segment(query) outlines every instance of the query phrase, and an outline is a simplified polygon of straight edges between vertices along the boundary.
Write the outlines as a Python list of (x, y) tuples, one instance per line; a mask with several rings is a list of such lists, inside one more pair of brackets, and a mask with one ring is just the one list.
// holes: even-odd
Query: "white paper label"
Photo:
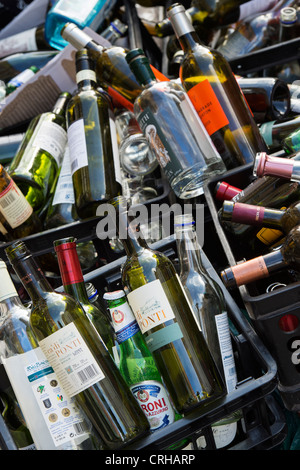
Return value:
[(215, 316), (217, 330), (221, 352), (223, 366), (226, 384), (228, 392), (229, 393), (234, 390), (237, 382), (237, 378), (232, 345), (229, 326), (228, 321), (227, 312), (223, 312), (223, 313)]
[(28, 68), (19, 74), (15, 77), (10, 80), (7, 85), (9, 86), (13, 86), (18, 87), (22, 85), (31, 79), (35, 74), (36, 73), (32, 70)]
[(69, 203), (74, 204), (75, 200), (74, 194), (74, 190), (71, 171), (71, 166), (69, 152), (69, 148), (67, 144), (65, 151), (61, 168), (55, 192), (52, 203), (54, 205), (65, 203)]
[(4, 57), (15, 53), (21, 51), (25, 52), (26, 51), (37, 51), (36, 36), (36, 27), (28, 30), (21, 32), (17, 34), (11, 35), (5, 38), (0, 41), (0, 57)]
[(117, 136), (116, 126), (114, 118), (112, 115), (112, 111), (109, 110), (109, 115), (110, 113), (109, 120), (111, 136), (111, 139), (113, 155), (114, 162), (115, 176), (116, 181), (120, 184), (122, 184), (121, 170), (120, 165), (119, 149), (118, 145)]
[(12, 179), (9, 184), (5, 190), (1, 192), (0, 197), (0, 211), (3, 215), (6, 220), (13, 229), (19, 226), (23, 223), (29, 218), (33, 211), (33, 209), (23, 194)]
[(42, 340), (39, 344), (43, 352), (57, 375), (59, 381), (67, 394), (72, 397), (96, 383), (104, 378), (104, 374), (78, 330), (74, 323), (70, 323), (48, 337)]
[(53, 122), (49, 121), (43, 121), (39, 127), (30, 145), (38, 147), (50, 153), (52, 157), (56, 160), (58, 167), (62, 166), (61, 165), (64, 152), (67, 141), (67, 132), (59, 125)]
[(176, 318), (162, 286), (160, 280), (155, 280), (130, 292), (127, 296), (128, 301), (133, 311), (140, 328), (143, 333), (167, 321)]
[(71, 171), (72, 175), (79, 169), (83, 167), (88, 166), (88, 159), (85, 135), (84, 123), (83, 119), (78, 119), (80, 120), (76, 121), (69, 126), (67, 131), (68, 135), (68, 139), (69, 151), (71, 166)]

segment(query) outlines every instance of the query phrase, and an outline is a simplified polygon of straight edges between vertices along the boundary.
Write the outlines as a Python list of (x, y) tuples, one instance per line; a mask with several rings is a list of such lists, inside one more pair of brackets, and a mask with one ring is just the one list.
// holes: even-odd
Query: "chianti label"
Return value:
[(72, 397), (91, 386), (105, 377), (103, 372), (99, 366), (86, 343), (74, 323), (70, 323), (46, 338), (42, 340), (39, 344), (43, 352), (56, 373), (59, 380), (67, 394)]
[(174, 422), (175, 414), (165, 389), (161, 383), (149, 380), (131, 386), (130, 389), (149, 422), (151, 431), (154, 431), (164, 427), (173, 422)]

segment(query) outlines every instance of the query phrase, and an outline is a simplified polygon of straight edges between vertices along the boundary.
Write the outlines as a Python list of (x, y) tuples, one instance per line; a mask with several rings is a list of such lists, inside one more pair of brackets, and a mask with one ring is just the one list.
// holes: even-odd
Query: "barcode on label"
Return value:
[(0, 204), (3, 209), (7, 208), (10, 204), (14, 202), (16, 198), (15, 194), (11, 193), (9, 193), (4, 197), (0, 199)]
[(83, 420), (82, 422), (74, 423), (74, 430), (78, 436), (79, 435), (87, 432), (88, 430), (86, 423)]
[(97, 370), (92, 363), (91, 365), (90, 365), (78, 372), (77, 371), (78, 376), (82, 383), (84, 383), (88, 381), (92, 378), (97, 375)]

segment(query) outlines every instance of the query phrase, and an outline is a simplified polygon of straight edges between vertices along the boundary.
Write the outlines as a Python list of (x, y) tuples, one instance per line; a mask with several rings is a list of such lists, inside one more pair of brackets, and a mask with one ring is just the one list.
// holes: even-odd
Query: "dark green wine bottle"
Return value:
[(74, 397), (79, 406), (93, 425), (108, 449), (116, 449), (143, 435), (149, 428), (148, 422), (132, 395), (97, 331), (91, 323), (79, 302), (67, 294), (55, 292), (43, 274), (40, 268), (23, 242), (15, 242), (6, 248), (6, 254), (16, 273), (32, 300), (32, 307), (30, 315), (30, 324), (42, 350), (70, 398)]
[(72, 177), (74, 189), (76, 210), (80, 218), (94, 217), (99, 204), (121, 194), (121, 190), (119, 170), (119, 157), (117, 151), (117, 140), (111, 104), (104, 93), (98, 92), (96, 77), (92, 61), (89, 57), (87, 49), (76, 52), (76, 78), (78, 86), (78, 91), (70, 100), (67, 110), (67, 127)]
[(118, 235), (122, 242), (126, 251), (127, 258), (122, 267), (122, 281), (128, 300), (154, 359), (176, 409), (180, 413), (186, 412), (197, 406), (216, 399), (226, 393), (224, 383), (208, 349), (206, 342), (196, 323), (192, 309), (172, 262), (164, 255), (156, 251), (149, 249), (144, 238), (130, 225), (132, 220), (127, 211), (127, 203), (125, 198), (119, 197), (111, 201), (117, 212)]

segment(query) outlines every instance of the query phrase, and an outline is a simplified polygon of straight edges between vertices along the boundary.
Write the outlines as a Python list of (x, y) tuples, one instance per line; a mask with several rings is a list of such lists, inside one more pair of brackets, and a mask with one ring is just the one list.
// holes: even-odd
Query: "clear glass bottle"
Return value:
[(152, 432), (165, 427), (176, 420), (176, 412), (171, 403), (152, 355), (141, 332), (133, 313), (126, 299), (124, 291), (120, 290), (118, 291), (105, 293), (103, 297), (107, 302), (116, 334), (119, 347), (120, 361), (118, 366), (122, 375), (138, 403), (148, 420)]
[(121, 193), (119, 162), (116, 131), (111, 103), (107, 99), (106, 95), (97, 89), (97, 82), (92, 60), (86, 48), (76, 52), (76, 76), (78, 91), (73, 96), (68, 104), (66, 114), (69, 152), (71, 163), (71, 168), (75, 199), (75, 205), (78, 216), (82, 219), (95, 216), (99, 204)]
[(66, 119), (65, 117), (66, 107), (71, 95), (67, 91), (59, 94), (58, 98), (52, 110), (41, 114), (32, 119), (27, 129), (23, 140), (14, 158), (9, 166), (8, 171), (30, 203), (35, 211), (41, 210), (46, 203), (53, 185), (57, 178), (59, 169), (61, 165), (66, 144), (67, 144)]
[(206, 180), (214, 175), (220, 174), (226, 171), (224, 163), (212, 143), (203, 125), (181, 85), (171, 81), (163, 82), (157, 81), (149, 65), (148, 60), (141, 49), (134, 49), (127, 54), (126, 59), (143, 87), (143, 91), (136, 100), (134, 106), (134, 112), (140, 127), (147, 138), (150, 146), (154, 152), (161, 167), (175, 193), (179, 198), (186, 199), (203, 193), (203, 186)]
[(185, 53), (181, 66), (180, 73), (181, 82), (213, 142), (222, 157), (227, 169), (247, 163), (253, 162), (255, 155), (258, 151), (265, 151), (266, 147), (244, 97), (228, 63), (224, 57), (216, 51), (209, 48), (202, 44), (193, 26), (189, 20), (182, 5), (176, 3), (167, 9), (167, 14), (171, 21), (175, 33)]
[[(74, 397), (76, 402), (90, 421), (102, 440), (105, 448), (112, 450), (123, 446), (146, 433), (149, 429), (149, 424), (133, 397), (97, 331), (91, 323), (78, 301), (66, 294), (55, 292), (42, 272), (32, 255), (23, 242), (15, 242), (8, 246), (5, 250), (7, 256), (16, 273), (32, 301), (32, 308), (30, 316), (30, 324), (41, 349), (64, 386), (65, 391), (70, 397)], [(72, 350), (76, 351), (74, 357)]]
[(24, 84), (32, 78), (39, 70), (39, 68), (33, 65), (26, 69), (16, 76), (10, 80), (9, 81), (6, 86), (6, 95), (8, 95)]
[[(69, 398), (59, 382), (57, 377), (39, 347), (29, 321), (30, 310), (23, 305), (8, 272), (5, 262), (1, 260), (0, 265), (1, 276), (0, 297), (0, 339), (1, 359), (19, 405), (35, 444), (37, 450), (91, 450), (97, 448), (97, 438), (91, 434), (91, 427), (84, 418), (82, 414), (75, 405), (74, 400)], [(57, 396), (62, 397), (58, 402)], [(70, 410), (64, 414), (63, 410)]]
[(209, 351), (203, 336), (197, 326), (192, 309), (172, 262), (163, 254), (152, 250), (148, 247), (142, 234), (132, 224), (134, 218), (127, 213), (127, 202), (122, 196), (110, 201), (116, 209), (116, 219), (118, 236), (124, 246), (127, 258), (122, 267), (122, 282), (128, 301), (155, 361), (176, 410), (180, 413), (187, 412), (195, 407), (218, 398), (224, 394), (225, 390), (222, 378)]

